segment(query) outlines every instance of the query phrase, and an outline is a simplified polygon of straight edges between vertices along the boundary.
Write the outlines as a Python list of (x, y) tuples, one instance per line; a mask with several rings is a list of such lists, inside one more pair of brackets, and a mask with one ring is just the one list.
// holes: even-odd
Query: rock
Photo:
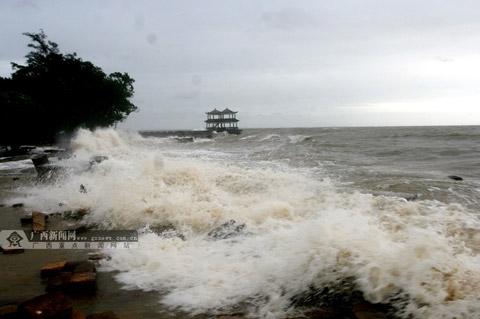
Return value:
[(88, 253), (88, 259), (91, 260), (98, 260), (105, 259), (106, 257), (106, 255), (100, 252), (91, 252), (93, 253)]
[(357, 319), (385, 319), (388, 317), (375, 305), (371, 304), (367, 302), (359, 302), (354, 305), (352, 309), (352, 312)]
[(72, 307), (71, 300), (60, 292), (54, 291), (47, 294), (36, 297), (23, 303), (19, 305), (17, 313), (19, 317), (24, 318), (39, 318), (37, 319), (47, 318), (70, 319), (72, 312)]
[(82, 183), (80, 186), (80, 191), (79, 189), (80, 193), (85, 193), (83, 194), (87, 193), (87, 191), (84, 185)]
[(66, 285), (66, 290), (71, 293), (90, 293), (95, 291), (97, 287), (96, 283), (96, 279), (97, 275), (95, 272), (84, 272), (80, 273), (74, 273)]
[(94, 156), (90, 158), (89, 163), (90, 166), (87, 168), (90, 169), (95, 166), (95, 165), (100, 163), (106, 160), (108, 160), (108, 157), (106, 156)]
[(332, 310), (318, 309), (314, 309), (316, 310), (309, 311), (305, 313), (306, 318), (311, 319), (335, 319), (340, 317), (338, 313), (337, 313)]
[(75, 268), (74, 273), (96, 272), (96, 268), (94, 263), (89, 261), (81, 261)]
[(40, 212), (33, 212), (32, 215), (33, 221), (32, 230), (37, 231), (42, 231), (46, 229), (46, 215)]
[(208, 236), (215, 239), (226, 239), (240, 234), (245, 227), (245, 224), (237, 224), (235, 220), (230, 220), (218, 227), (208, 233)]
[(36, 295), (24, 295), (20, 296), (6, 296), (0, 297), (0, 306), (11, 305), (18, 305), (28, 300), (32, 299), (36, 297)]
[(47, 155), (45, 154), (40, 154), (42, 155), (38, 155), (31, 158), (33, 159), (31, 159), (36, 169), (40, 166), (42, 166), (48, 164), (49, 164), (49, 160)]
[(88, 229), (87, 225), (84, 223), (75, 223), (75, 224), (68, 226), (64, 227), (63, 230), (70, 231), (75, 231), (77, 235), (78, 234), (87, 231)]
[(41, 268), (41, 276), (42, 278), (46, 278), (58, 275), (59, 274), (65, 270), (67, 263), (67, 261), (59, 261), (61, 262), (50, 263)]
[(13, 304), (9, 305), (0, 306), (0, 318), (6, 318), (17, 318), (16, 313), (18, 309), (18, 306)]
[(402, 193), (401, 197), (402, 197), (408, 201), (413, 201), (418, 199), (418, 195), (417, 194), (403, 193)]
[(11, 206), (14, 208), (19, 208), (24, 207), (24, 204), (22, 203), (16, 203)]
[(63, 212), (64, 217), (67, 218), (78, 220), (82, 219), (89, 211), (88, 209), (78, 209), (80, 210), (72, 211), (67, 211)]
[(114, 313), (110, 311), (108, 312), (106, 312), (94, 314), (89, 315), (85, 318), (90, 319), (119, 319), (117, 315)]
[(86, 319), (86, 316), (82, 313), (78, 311), (74, 310), (72, 312), (71, 319)]
[(449, 177), (448, 175), (448, 178), (456, 181), (462, 181), (463, 179), (462, 177), (454, 175), (450, 175)]
[(72, 276), (72, 272), (62, 272), (50, 278), (49, 278), (46, 289), (47, 291), (60, 290), (66, 290), (66, 288)]
[(360, 319), (387, 319), (386, 315), (382, 313), (378, 313), (362, 312), (358, 312), (356, 313), (355, 314), (355, 318)]
[(184, 143), (193, 142), (194, 140), (194, 138), (192, 137), (178, 137), (174, 139), (176, 140), (176, 141), (180, 143)]
[(22, 224), (32, 224), (33, 222), (33, 218), (30, 214), (30, 216), (26, 216), (21, 218), (20, 220)]
[(67, 271), (72, 272), (73, 274), (73, 272), (78, 265), (84, 261), (67, 261), (67, 263), (64, 270)]
[(20, 248), (1, 247), (0, 247), (0, 251), (5, 255), (18, 254), (24, 253), (24, 249)]

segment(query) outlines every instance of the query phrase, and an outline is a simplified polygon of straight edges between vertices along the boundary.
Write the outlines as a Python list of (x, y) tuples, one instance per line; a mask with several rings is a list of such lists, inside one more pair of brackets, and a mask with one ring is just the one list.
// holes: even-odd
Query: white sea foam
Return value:
[[(51, 186), (26, 190), (29, 195), (23, 202), (33, 208), (53, 212), (59, 209), (58, 203), (63, 203), (62, 209), (91, 208), (88, 221), (106, 228), (139, 228), (172, 225), (182, 237), (145, 232), (140, 238), (139, 249), (111, 251), (112, 259), (104, 263), (102, 269), (121, 271), (116, 278), (128, 288), (162, 291), (161, 303), (193, 312), (229, 310), (241, 304), (256, 316), (274, 318), (291, 311), (291, 299), (312, 287), (321, 288), (351, 277), (367, 300), (377, 303), (393, 302), (396, 297), (405, 302), (401, 313), (420, 318), (478, 318), (480, 313), (480, 225), (478, 216), (459, 205), (448, 205), (433, 201), (406, 202), (400, 199), (356, 193), (351, 194), (341, 193), (329, 182), (321, 181), (293, 172), (281, 172), (270, 169), (241, 168), (218, 161), (205, 161), (200, 158), (170, 158), (147, 146), (148, 141), (135, 134), (108, 130), (80, 131), (73, 145), (76, 158), (86, 158), (93, 155), (105, 155), (110, 158), (81, 174), (73, 174)], [(213, 238), (211, 231), (232, 219), (240, 228), (228, 238)], [(81, 184), (87, 189), (87, 193), (78, 192)]]

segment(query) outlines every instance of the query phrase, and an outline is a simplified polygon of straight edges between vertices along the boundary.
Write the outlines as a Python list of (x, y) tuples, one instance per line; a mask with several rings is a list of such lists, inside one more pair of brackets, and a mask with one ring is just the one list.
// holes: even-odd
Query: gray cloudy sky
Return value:
[(9, 76), (11, 72), (10, 62), (24, 63), (28, 40), (22, 32), (36, 32), (42, 27), (50, 40), (58, 43), (61, 51), (67, 53), (76, 52), (82, 59), (91, 61), (108, 73), (116, 71), (127, 72), (136, 80), (134, 102), (141, 110), (129, 117), (122, 127), (136, 129), (202, 128), (206, 110), (228, 108), (239, 111), (240, 127), (432, 125), (480, 124), (480, 1), (445, 0), (303, 0), (299, 1), (265, 0), (140, 1), (90, 0), (77, 1), (55, 0), (1, 0), (0, 5), (1, 36), (0, 63), (0, 76)]

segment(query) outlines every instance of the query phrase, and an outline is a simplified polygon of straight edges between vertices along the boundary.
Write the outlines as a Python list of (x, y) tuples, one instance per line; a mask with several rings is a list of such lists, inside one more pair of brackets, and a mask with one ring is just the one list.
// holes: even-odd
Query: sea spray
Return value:
[[(23, 201), (27, 206), (48, 212), (89, 208), (90, 213), (85, 217), (88, 222), (101, 228), (154, 229), (163, 226), (174, 229), (176, 234), (146, 231), (139, 237), (139, 249), (109, 251), (112, 258), (101, 266), (104, 271), (119, 270), (117, 278), (126, 288), (158, 291), (161, 303), (195, 313), (233, 310), (240, 305), (255, 316), (275, 318), (293, 311), (292, 299), (314, 288), (334, 287), (349, 278), (368, 301), (375, 303), (394, 303), (400, 300), (398, 316), (422, 318), (478, 318), (480, 311), (480, 260), (479, 255), (480, 225), (477, 213), (459, 204), (446, 204), (435, 200), (408, 202), (403, 199), (344, 191), (331, 182), (295, 170), (267, 168), (227, 163), (222, 156), (215, 157), (196, 149), (184, 151), (183, 156), (163, 150), (162, 141), (142, 138), (136, 134), (106, 129), (93, 132), (81, 130), (73, 142), (73, 157), (63, 161), (63, 165), (95, 155), (106, 155), (108, 159), (80, 173), (73, 171), (52, 185), (21, 190), (29, 196)], [(214, 238), (208, 234), (230, 221), (242, 226), (241, 231), (226, 237)], [(272, 135), (260, 140), (278, 139), (279, 135)], [(79, 192), (79, 185), (84, 185), (87, 192)]]

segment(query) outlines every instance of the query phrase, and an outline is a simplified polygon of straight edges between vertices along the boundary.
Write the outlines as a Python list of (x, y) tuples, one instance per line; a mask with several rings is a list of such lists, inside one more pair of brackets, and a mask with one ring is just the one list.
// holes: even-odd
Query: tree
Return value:
[(0, 144), (14, 146), (22, 144), (37, 144), (54, 142), (57, 134), (71, 132), (80, 127), (89, 128), (103, 127), (112, 125), (123, 120), (137, 108), (130, 100), (134, 95), (133, 79), (126, 73), (115, 72), (107, 75), (98, 67), (89, 62), (77, 57), (76, 53), (70, 54), (61, 54), (57, 44), (48, 40), (44, 32), (40, 29), (40, 33), (24, 33), (32, 42), (27, 46), (33, 50), (26, 55), (26, 65), (12, 64), (14, 72), (10, 78), (0, 78), (0, 111), (2, 115), (2, 124), (0, 128)]

